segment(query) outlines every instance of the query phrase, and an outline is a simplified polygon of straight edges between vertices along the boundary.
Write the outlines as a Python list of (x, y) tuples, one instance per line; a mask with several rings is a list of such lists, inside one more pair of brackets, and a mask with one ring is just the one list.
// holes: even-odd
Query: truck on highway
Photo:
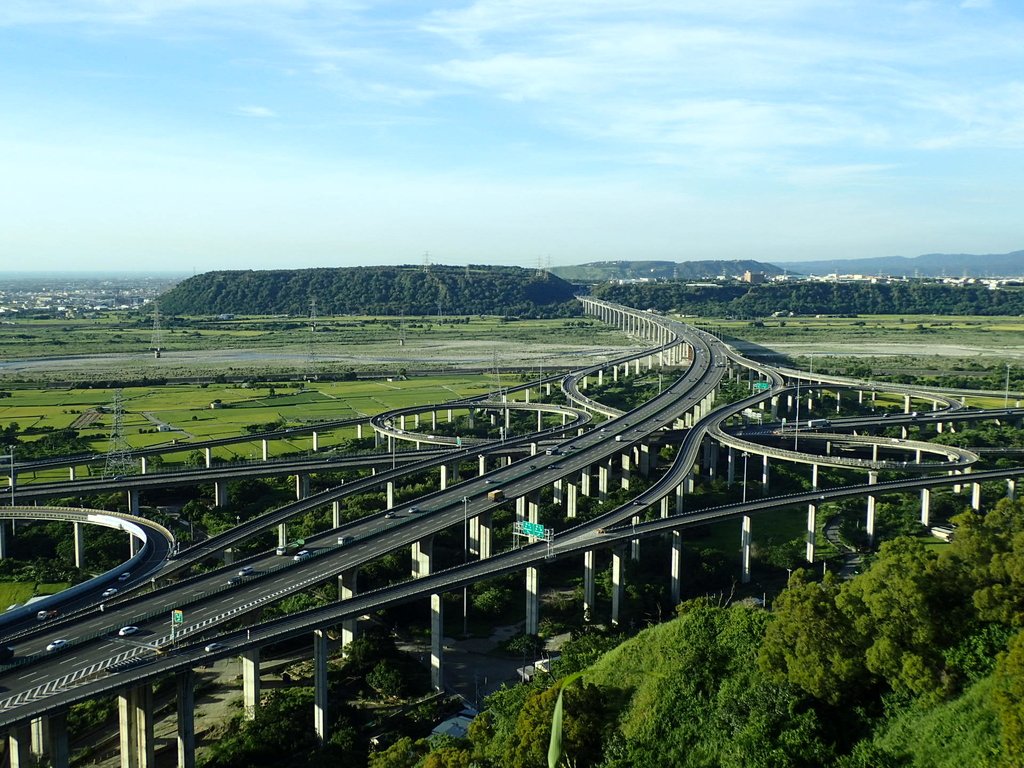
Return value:
[(488, 500), (493, 502), (505, 500), (505, 493), (501, 490), (493, 490), (487, 493)]
[(827, 419), (819, 418), (821, 419), (812, 419), (808, 420), (807, 425), (808, 428), (821, 428), (830, 426), (831, 422)]

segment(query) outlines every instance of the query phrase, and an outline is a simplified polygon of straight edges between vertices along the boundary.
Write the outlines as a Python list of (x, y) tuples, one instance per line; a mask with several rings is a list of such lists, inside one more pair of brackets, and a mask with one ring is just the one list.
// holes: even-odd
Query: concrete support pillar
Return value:
[(811, 486), (813, 490), (817, 490), (819, 486), (819, 464), (812, 464)]
[(8, 730), (8, 750), (9, 764), (11, 768), (28, 768), (36, 763), (31, 753), (31, 733), (28, 725), (15, 725)]
[(74, 482), (76, 479), (76, 469), (73, 465), (67, 469), (69, 469), (69, 481)]
[(1007, 498), (1013, 501), (1016, 497), (1016, 479), (1010, 478), (1006, 480), (1007, 489), (1006, 494)]
[[(630, 544), (630, 559), (635, 562), (640, 561), (640, 555), (641, 541), (639, 537), (631, 539)], [(640, 515), (634, 515), (631, 521), (635, 530), (635, 526), (640, 523)]]
[(750, 563), (751, 549), (751, 520), (750, 516), (745, 515), (742, 517), (741, 530), (741, 582), (745, 584), (750, 582), (751, 575)]
[(593, 495), (592, 490), (592, 467), (586, 467), (581, 471), (580, 480), (580, 494), (584, 496), (589, 496)]
[(422, 539), (413, 543), (411, 549), (411, 560), (412, 569), (411, 574), (412, 578), (419, 578), (429, 575), (432, 571), (433, 548), (434, 536), (430, 535)]
[(925, 526), (930, 526), (930, 488), (922, 488), (920, 492), (920, 523)]
[(762, 495), (768, 495), (770, 484), (770, 465), (768, 456), (764, 454), (762, 465)]
[(540, 494), (538, 489), (527, 494), (526, 498), (527, 502), (527, 519), (532, 523), (538, 523), (539, 521)]
[(147, 470), (148, 466), (147, 457), (141, 455), (140, 460), (140, 474), (144, 475), (147, 474)]
[(620, 480), (621, 488), (628, 490), (630, 486), (631, 458), (630, 452), (628, 451), (620, 455), (620, 466), (621, 464)]
[(129, 535), (129, 558), (134, 557), (141, 550), (142, 542), (141, 540), (132, 535)]
[(52, 768), (70, 768), (70, 748), (66, 712), (60, 712), (49, 716), (49, 735), (48, 752)]
[(481, 453), (478, 457), (478, 475), (483, 476), (486, 472), (486, 456)]
[(229, 499), (228, 494), (228, 486), (226, 480), (218, 480), (214, 482), (214, 503), (215, 507), (222, 507), (226, 505)]
[(981, 485), (978, 481), (971, 484), (972, 491), (971, 498), (971, 506), (973, 511), (979, 512), (981, 508)]
[(395, 504), (395, 486), (393, 480), (388, 480), (386, 483), (386, 509), (389, 510), (394, 508)]
[(566, 515), (570, 518), (575, 518), (577, 514), (578, 496), (579, 492), (576, 484), (571, 482), (566, 481), (565, 488), (566, 492), (565, 496), (566, 500)]
[(122, 691), (118, 697), (120, 748), (121, 768), (155, 768), (154, 753), (152, 688), (149, 684)]
[(49, 754), (50, 730), (50, 724), (48, 716), (41, 716), (30, 720), (31, 746), (32, 754), (39, 758)]
[(492, 556), (492, 541), (493, 525), (492, 521), (493, 515), (491, 511), (486, 511), (478, 515), (479, 525), (479, 559), (486, 559)]
[(808, 504), (806, 538), (806, 559), (808, 563), (814, 563), (816, 538), (816, 519), (818, 504), (813, 502)]
[(603, 460), (598, 466), (598, 498), (602, 500), (606, 499), (609, 491), (609, 487), (612, 468), (612, 463), (613, 457), (609, 457), (607, 460)]
[(212, 467), (212, 448), (206, 447), (204, 450), (205, 467), (208, 469)]
[(327, 741), (329, 737), (328, 702), (328, 658), (329, 652), (327, 631), (323, 629), (314, 629), (313, 634), (313, 665), (314, 687), (314, 708), (313, 717), (314, 729), (317, 740), (321, 745)]
[(316, 453), (319, 449), (319, 436), (317, 431), (313, 431), (311, 436), (312, 438), (312, 452)]
[(340, 527), (342, 523), (341, 514), (341, 502), (336, 500), (337, 501), (332, 502), (332, 528), (336, 528)]
[[(875, 537), (875, 518), (876, 496), (870, 493), (867, 498), (866, 530), (869, 546), (873, 546)], [(869, 473), (869, 484), (876, 484), (878, 480), (878, 473), (873, 471)]]
[(684, 482), (675, 487), (675, 514), (682, 514), (684, 506), (685, 489), (690, 477), (689, 473), (684, 481)]
[(526, 611), (525, 634), (532, 635), (538, 634), (539, 630), (539, 568), (531, 566), (526, 568)]
[(566, 481), (562, 478), (560, 478), (552, 484), (552, 503), (560, 507), (563, 506), (565, 501), (565, 489)]
[(356, 424), (356, 437), (361, 440), (363, 437), (363, 424)]
[(613, 626), (619, 625), (620, 614), (624, 600), (624, 562), (623, 552), (620, 547), (615, 547), (612, 552), (611, 595), (612, 600), (611, 613), (611, 622)]
[(727, 450), (727, 478), (726, 476), (727, 487), (731, 487), (735, 480), (735, 466), (736, 460), (734, 448), (730, 447)]
[(296, 500), (300, 501), (308, 497), (310, 489), (309, 475), (304, 473), (299, 473), (295, 475), (295, 488)]
[(671, 536), (670, 582), (670, 593), (673, 604), (679, 604), (681, 597), (682, 560), (683, 550), (683, 543), (682, 532), (678, 529), (672, 531)]
[(131, 489), (126, 492), (127, 496), (128, 509), (128, 513), (137, 516), (140, 514), (140, 491), (135, 489)]
[(269, 445), (269, 441), (266, 439), (262, 439), (262, 459), (264, 462), (269, 460), (270, 456)]
[(596, 594), (595, 567), (596, 551), (593, 549), (584, 550), (583, 606), (584, 621), (589, 622), (593, 620), (596, 607)]
[(287, 523), (282, 522), (278, 526), (278, 546), (286, 546), (288, 543), (288, 534)]
[[(350, 599), (357, 594), (358, 584), (358, 568), (353, 568), (338, 574), (338, 595), (339, 601)], [(358, 617), (352, 617), (341, 621), (341, 641), (343, 649), (357, 637), (358, 629)]]
[(443, 665), (443, 604), (442, 593), (431, 593), (430, 597), (431, 619), (431, 683), (434, 690), (439, 692), (444, 690)]
[(85, 525), (79, 522), (73, 522), (74, 533), (74, 560), (76, 569), (85, 569)]
[(909, 414), (911, 411), (911, 396), (908, 394), (904, 396), (904, 413)]
[(194, 722), (195, 702), (194, 690), (195, 686), (195, 672), (191, 668), (176, 674), (177, 692), (177, 738), (178, 768), (195, 768), (196, 763), (195, 756), (196, 747)]
[(245, 719), (250, 720), (255, 719), (256, 712), (260, 702), (260, 648), (251, 648), (241, 653), (243, 686), (243, 710)]
[(515, 519), (520, 522), (526, 520), (526, 514), (527, 504), (525, 496), (518, 496), (515, 500)]

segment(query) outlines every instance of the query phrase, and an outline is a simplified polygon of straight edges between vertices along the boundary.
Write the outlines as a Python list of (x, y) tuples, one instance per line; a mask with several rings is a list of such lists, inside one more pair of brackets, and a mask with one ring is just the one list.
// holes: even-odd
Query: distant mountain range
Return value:
[(913, 258), (896, 256), (846, 260), (825, 260), (794, 262), (778, 262), (777, 266), (791, 273), (824, 275), (833, 273), (919, 277), (1004, 277), (1011, 276), (1016, 277), (1024, 275), (1024, 249), (1002, 254), (925, 254)]
[(622, 260), (593, 262), (577, 265), (550, 268), (550, 272), (567, 281), (593, 283), (614, 280), (658, 279), (665, 280), (693, 280), (742, 275), (746, 270), (772, 275), (781, 274), (784, 270), (771, 264), (750, 260), (714, 260), (681, 262), (665, 261), (632, 261)]
[(799, 275), (852, 274), (922, 277), (1015, 277), (1024, 275), (1024, 250), (1001, 254), (928, 254), (915, 257), (887, 257), (768, 263), (754, 260), (711, 260), (682, 262), (635, 260), (603, 261), (550, 268), (550, 272), (566, 280), (579, 283), (595, 283), (618, 280), (658, 279), (663, 280), (696, 280), (742, 275), (746, 270), (771, 276), (786, 272)]

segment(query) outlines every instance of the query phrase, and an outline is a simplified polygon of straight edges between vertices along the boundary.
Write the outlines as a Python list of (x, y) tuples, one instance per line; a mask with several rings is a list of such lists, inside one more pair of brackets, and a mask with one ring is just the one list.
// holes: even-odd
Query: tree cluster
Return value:
[(990, 290), (985, 286), (955, 286), (919, 281), (883, 284), (807, 282), (776, 284), (710, 286), (689, 286), (680, 282), (649, 284), (604, 284), (591, 291), (595, 297), (632, 306), (696, 315), (758, 318), (777, 313), (847, 315), (871, 314), (1016, 315), (1024, 313), (1024, 291), (1016, 289)]

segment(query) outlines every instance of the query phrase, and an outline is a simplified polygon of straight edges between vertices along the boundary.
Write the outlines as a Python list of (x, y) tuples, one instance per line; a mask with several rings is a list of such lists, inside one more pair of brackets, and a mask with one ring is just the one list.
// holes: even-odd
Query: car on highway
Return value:
[(122, 572), (118, 577), (118, 582), (124, 582), (131, 578), (131, 572)]
[(394, 513), (389, 511), (385, 513), (384, 518), (387, 519), (392, 519), (396, 516), (395, 515)]
[(47, 644), (46, 649), (47, 652), (51, 652), (59, 650), (67, 646), (69, 641), (66, 639), (56, 639)]
[(300, 561), (305, 559), (311, 555), (311, 551), (303, 549), (296, 553), (293, 557), (293, 561)]
[(111, 587), (102, 592), (101, 597), (106, 598), (112, 597), (118, 593), (118, 589), (114, 587)]
[(411, 514), (417, 514), (423, 511), (420, 507), (413, 506), (409, 508), (408, 512)]
[(238, 576), (233, 576), (227, 580), (226, 585), (230, 586), (234, 586), (242, 582), (242, 577)]
[(118, 636), (125, 637), (136, 633), (140, 630), (137, 626), (129, 625), (123, 627), (118, 630)]
[(237, 576), (245, 576), (250, 575), (254, 573), (254, 568), (251, 566), (245, 566), (237, 572)]
[(224, 644), (217, 642), (211, 642), (204, 647), (204, 651), (208, 653), (217, 651), (226, 648)]
[(350, 543), (354, 540), (354, 537), (350, 535), (343, 535), (337, 537), (337, 544), (340, 546), (346, 545)]

